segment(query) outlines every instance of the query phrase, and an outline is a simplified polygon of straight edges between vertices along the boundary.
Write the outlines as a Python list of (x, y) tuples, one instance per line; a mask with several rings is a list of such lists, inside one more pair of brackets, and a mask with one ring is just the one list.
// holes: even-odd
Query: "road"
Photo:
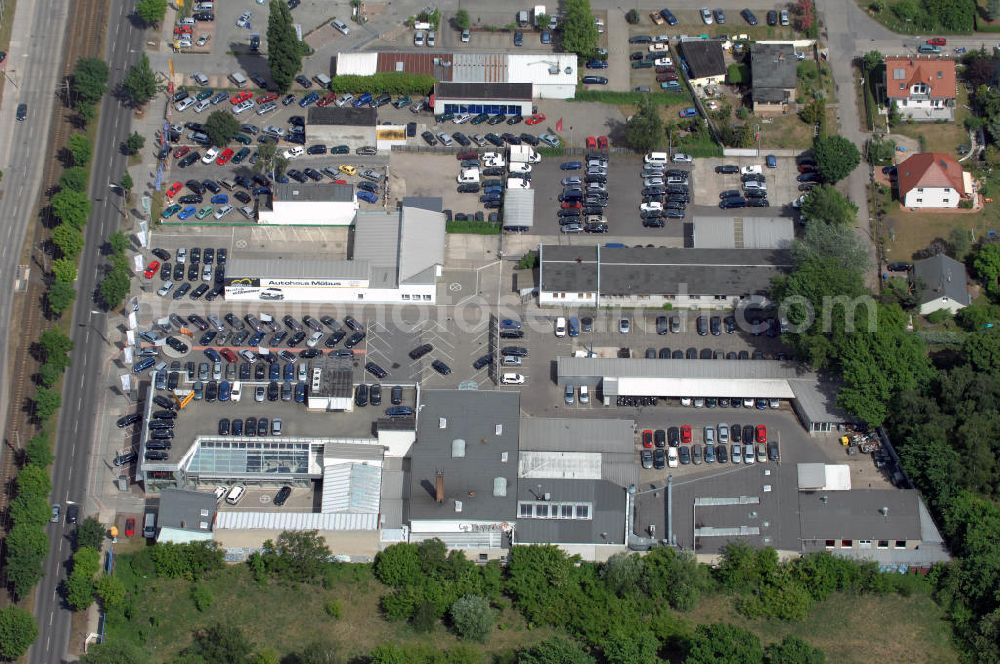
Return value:
[[(86, 246), (79, 269), (78, 296), (74, 309), (72, 364), (66, 374), (62, 413), (57, 432), (56, 462), (54, 466), (52, 500), (66, 505), (71, 502), (86, 503), (87, 472), (101, 390), (95, 388), (95, 377), (100, 376), (107, 349), (105, 339), (106, 316), (95, 312), (93, 297), (102, 263), (101, 248), (109, 234), (118, 229), (123, 201), (109, 189), (108, 183), (117, 181), (127, 167), (127, 158), (118, 149), (130, 131), (131, 112), (108, 94), (102, 105), (93, 161), (89, 195), (93, 202), (93, 210), (86, 231)], [(66, 609), (59, 593), (59, 586), (66, 574), (66, 564), (71, 554), (70, 526), (50, 526), (50, 552), (45, 564), (45, 575), (36, 592), (35, 615), (40, 627), (40, 637), (29, 653), (29, 664), (46, 664), (62, 661), (68, 648), (72, 613)], [(114, 89), (143, 48), (143, 31), (134, 28), (128, 18), (130, 0), (112, 0), (110, 4), (106, 59), (111, 70), (109, 89)]]
[[(6, 80), (2, 105), (0, 109), (0, 168), (4, 172), (0, 187), (0, 245), (5, 248), (0, 254), (0, 339), (10, 339), (10, 320), (15, 294), (14, 286), (21, 257), (20, 252), (29, 224), (38, 222), (34, 212), (42, 179), (44, 160), (49, 153), (45, 144), (62, 77), (62, 64), (69, 0), (25, 0), (19, 2), (15, 14), (9, 53), (4, 68)], [(5, 439), (10, 395), (9, 363), (4, 361), (0, 370), (0, 439)], [(15, 121), (16, 108), (21, 102), (27, 104), (29, 117), (23, 122)], [(27, 40), (20, 35), (32, 35)]]

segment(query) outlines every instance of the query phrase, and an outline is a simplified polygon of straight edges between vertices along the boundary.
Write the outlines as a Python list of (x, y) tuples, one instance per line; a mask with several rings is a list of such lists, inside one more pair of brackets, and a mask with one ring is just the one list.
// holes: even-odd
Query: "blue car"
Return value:
[(306, 391), (306, 386), (304, 382), (299, 382), (295, 385), (294, 392), (294, 401), (297, 403), (304, 403), (305, 399)]
[(256, 196), (257, 195), (270, 195), (271, 191), (269, 187), (263, 186), (259, 186), (261, 187), (256, 187), (252, 190), (252, 194)]
[(231, 397), (231, 385), (229, 381), (225, 380), (219, 384), (218, 400), (221, 402), (229, 401)]
[(687, 118), (694, 117), (698, 115), (697, 109), (693, 107), (688, 107), (678, 112), (680, 118)]
[(355, 108), (369, 105), (373, 98), (371, 93), (364, 93), (352, 103)]
[(257, 347), (264, 338), (266, 333), (262, 332), (257, 332), (250, 339), (248, 343), (248, 347)]
[(314, 91), (306, 95), (299, 103), (300, 107), (305, 108), (309, 106), (314, 103), (320, 99), (320, 94)]
[(777, 168), (777, 160), (775, 155), (766, 155), (766, 166), (769, 168)]
[(668, 81), (660, 83), (661, 89), (666, 90), (680, 90), (681, 87), (679, 81)]
[(660, 11), (661, 17), (666, 21), (669, 26), (673, 26), (677, 25), (678, 21), (674, 14), (670, 10), (665, 8)]
[(412, 416), (414, 412), (413, 408), (408, 406), (394, 406), (387, 409), (385, 412), (388, 417), (399, 417)]
[(569, 318), (568, 325), (568, 333), (570, 337), (575, 337), (579, 336), (580, 332), (579, 319), (575, 316)]
[(356, 194), (357, 199), (373, 204), (378, 202), (378, 197), (373, 193), (368, 191), (362, 190), (358, 190)]
[(133, 366), (133, 372), (138, 374), (147, 369), (151, 368), (155, 363), (156, 359), (152, 357), (147, 357), (149, 358), (144, 358), (138, 362)]
[(183, 221), (193, 216), (197, 211), (195, 206), (188, 206), (183, 208), (178, 215), (178, 219)]
[(571, 161), (569, 162), (564, 162), (560, 165), (560, 169), (566, 171), (578, 170), (582, 168), (582, 162), (578, 161)]
[(587, 61), (586, 66), (587, 69), (605, 69), (609, 66), (607, 60), (596, 59), (592, 59)]
[(204, 353), (209, 360), (213, 362), (221, 362), (221, 356), (216, 350), (211, 348), (204, 349)]
[(215, 205), (225, 205), (229, 203), (229, 198), (227, 194), (221, 194), (221, 193), (213, 196), (210, 200), (211, 203)]

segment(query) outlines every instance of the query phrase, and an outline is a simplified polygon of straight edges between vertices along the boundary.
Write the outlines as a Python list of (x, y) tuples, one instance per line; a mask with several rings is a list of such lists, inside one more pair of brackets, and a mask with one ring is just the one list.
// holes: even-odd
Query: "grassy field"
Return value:
[(733, 609), (730, 599), (724, 596), (716, 596), (704, 599), (690, 616), (695, 622), (727, 622), (745, 627), (757, 634), (765, 645), (778, 641), (789, 635), (798, 636), (824, 651), (828, 662), (840, 664), (869, 664), (873, 662), (906, 662), (910, 664), (958, 662), (958, 657), (950, 643), (950, 630), (939, 608), (926, 596), (901, 597), (896, 595), (883, 597), (869, 596), (837, 595), (815, 606), (806, 620), (797, 624), (771, 620), (749, 620), (738, 615)]
[[(956, 106), (955, 121), (947, 123), (902, 123), (892, 128), (892, 133), (902, 135), (911, 138), (920, 142), (924, 151), (941, 152), (957, 157), (959, 156), (956, 148), (960, 145), (969, 143), (968, 131), (964, 128), (964, 122), (969, 116), (970, 112), (968, 108), (968, 91), (963, 87), (959, 85)], [(905, 154), (900, 156), (905, 159)]]

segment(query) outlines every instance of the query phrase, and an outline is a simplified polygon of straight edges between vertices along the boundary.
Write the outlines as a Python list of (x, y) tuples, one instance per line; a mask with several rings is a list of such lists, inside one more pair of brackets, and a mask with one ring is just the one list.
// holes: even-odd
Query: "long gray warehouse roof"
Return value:
[(330, 260), (324, 257), (293, 256), (295, 257), (263, 259), (234, 257), (230, 259), (227, 268), (227, 280), (241, 278), (302, 279), (369, 279), (369, 263), (361, 261)]
[(593, 358), (557, 357), (557, 369), (560, 380), (565, 377), (600, 375), (605, 376), (641, 378), (665, 378), (669, 379), (690, 378), (724, 380), (740, 379), (759, 380), (775, 379), (786, 380), (815, 375), (793, 362), (774, 360), (665, 360), (634, 358)]

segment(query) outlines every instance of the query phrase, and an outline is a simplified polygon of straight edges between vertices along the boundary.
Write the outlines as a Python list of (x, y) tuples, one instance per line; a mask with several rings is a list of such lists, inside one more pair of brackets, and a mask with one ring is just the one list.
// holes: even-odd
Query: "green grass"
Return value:
[(575, 97), (569, 101), (596, 102), (617, 105), (638, 105), (642, 99), (651, 99), (655, 105), (666, 106), (686, 103), (690, 103), (690, 96), (684, 93), (656, 91), (649, 93), (606, 91), (602, 90), (594, 90), (578, 88)]
[(446, 233), (467, 234), (492, 235), (499, 235), (501, 229), (499, 224), (487, 222), (465, 221), (454, 220), (446, 222)]

